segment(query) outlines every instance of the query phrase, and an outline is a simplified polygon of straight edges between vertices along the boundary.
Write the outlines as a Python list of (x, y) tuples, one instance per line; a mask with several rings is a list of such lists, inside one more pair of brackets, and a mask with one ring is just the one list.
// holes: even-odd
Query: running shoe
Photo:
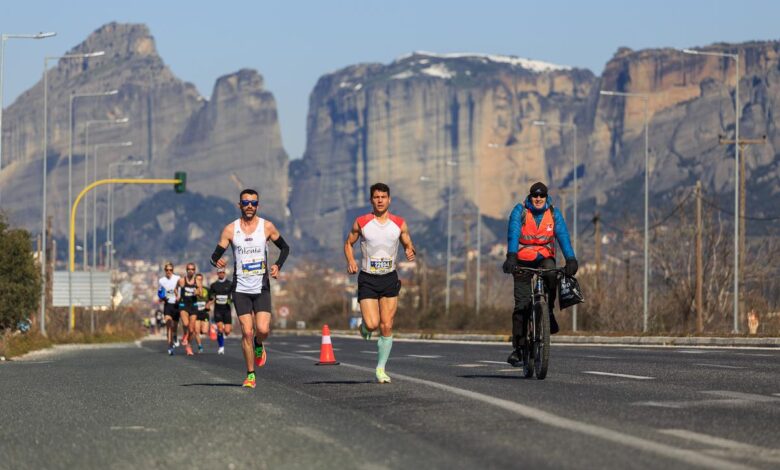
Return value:
[(198, 344), (198, 354), (202, 354), (204, 349), (202, 345), (200, 344)]
[(256, 388), (256, 379), (254, 374), (252, 374), (247, 376), (242, 385), (242, 387), (248, 388), (252, 388), (252, 389)]
[(391, 383), (391, 379), (385, 372), (384, 368), (377, 368), (376, 371), (376, 378), (378, 383)]
[(191, 346), (187, 345), (186, 347), (185, 345), (186, 355), (189, 356), (193, 356), (194, 354), (192, 350)]
[(169, 347), (167, 351), (169, 356), (173, 356), (174, 354), (174, 349), (173, 347)]
[(224, 355), (225, 351), (224, 347), (219, 347), (217, 353), (219, 355)]
[(361, 322), (361, 323), (359, 327), (359, 331), (361, 335), (364, 340), (368, 340), (371, 338), (372, 332), (368, 330), (364, 323)]
[(514, 350), (508, 357), (506, 362), (510, 364), (513, 367), (521, 367), (523, 362), (522, 355), (522, 349), (518, 348)]
[(259, 346), (255, 345), (255, 363), (256, 367), (262, 367), (265, 365), (267, 356), (266, 352), (266, 348), (263, 346)]
[(173, 347), (176, 348), (178, 348), (180, 345), (180, 341), (179, 343), (178, 339), (173, 343)]
[(181, 345), (186, 346), (188, 346), (188, 340), (186, 337), (182, 339), (181, 344)]

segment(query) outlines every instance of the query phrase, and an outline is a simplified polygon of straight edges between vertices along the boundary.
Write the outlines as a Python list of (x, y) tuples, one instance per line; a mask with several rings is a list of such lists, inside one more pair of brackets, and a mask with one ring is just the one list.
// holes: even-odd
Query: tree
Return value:
[(15, 328), (19, 321), (27, 318), (38, 309), (41, 285), (39, 271), (33, 257), (31, 238), (27, 231), (19, 229), (10, 229), (5, 215), (0, 213), (0, 270), (0, 325), (0, 331), (11, 328)]

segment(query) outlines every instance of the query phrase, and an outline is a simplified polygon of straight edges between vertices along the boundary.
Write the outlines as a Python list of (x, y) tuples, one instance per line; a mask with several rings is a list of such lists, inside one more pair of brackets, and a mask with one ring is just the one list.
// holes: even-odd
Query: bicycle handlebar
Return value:
[(513, 272), (517, 273), (523, 271), (529, 272), (537, 274), (542, 274), (550, 272), (556, 272), (562, 274), (564, 273), (564, 267), (548, 268), (533, 268), (520, 266), (516, 266)]

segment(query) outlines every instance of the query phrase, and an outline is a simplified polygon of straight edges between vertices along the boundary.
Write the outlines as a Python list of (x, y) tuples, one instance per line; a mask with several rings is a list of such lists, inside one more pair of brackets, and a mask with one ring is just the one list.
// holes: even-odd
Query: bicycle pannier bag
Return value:
[(559, 283), (559, 293), (558, 297), (559, 301), (559, 308), (564, 309), (577, 304), (584, 302), (584, 297), (577, 280), (572, 276), (561, 275)]

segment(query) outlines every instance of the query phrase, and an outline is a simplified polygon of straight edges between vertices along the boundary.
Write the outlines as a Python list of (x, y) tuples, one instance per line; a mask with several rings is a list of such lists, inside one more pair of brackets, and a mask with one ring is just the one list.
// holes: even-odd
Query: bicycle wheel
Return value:
[(534, 327), (535, 323), (533, 320), (533, 313), (530, 313), (524, 321), (526, 322), (526, 326), (525, 345), (523, 349), (522, 359), (523, 361), (522, 371), (523, 377), (528, 378), (533, 377), (534, 369), (532, 363), (533, 358), (534, 338)]
[(543, 380), (546, 376), (549, 362), (550, 340), (550, 323), (547, 299), (540, 299), (538, 303), (534, 306), (536, 315), (538, 319), (536, 323), (537, 332), (536, 336), (538, 339), (534, 345), (534, 370), (538, 380)]

